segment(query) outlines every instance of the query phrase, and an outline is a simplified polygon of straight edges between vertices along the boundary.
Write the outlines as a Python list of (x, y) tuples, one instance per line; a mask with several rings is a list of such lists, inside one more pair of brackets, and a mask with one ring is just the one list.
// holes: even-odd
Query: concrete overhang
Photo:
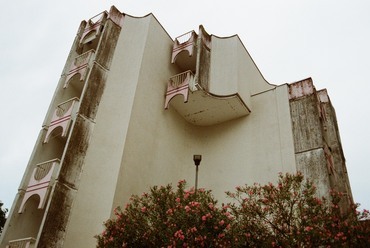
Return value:
[(185, 103), (183, 95), (176, 95), (171, 99), (170, 104), (183, 118), (194, 125), (205, 126), (213, 125), (246, 116), (250, 113), (250, 110), (241, 98), (239, 94), (235, 94), (224, 96), (215, 95), (205, 91), (199, 85), (195, 85), (195, 90), (189, 90), (188, 100)]

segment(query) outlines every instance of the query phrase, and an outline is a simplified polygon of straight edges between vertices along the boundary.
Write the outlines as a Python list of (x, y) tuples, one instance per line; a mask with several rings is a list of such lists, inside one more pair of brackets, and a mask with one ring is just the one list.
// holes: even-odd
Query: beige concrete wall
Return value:
[[(216, 197), (221, 200), (225, 200), (225, 191), (246, 183), (276, 181), (279, 172), (292, 172), (296, 171), (294, 156), (294, 150), (288, 98), (286, 85), (275, 88), (265, 83), (261, 77), (252, 84), (264, 83), (254, 88), (259, 89), (270, 90), (264, 93), (253, 96), (250, 101), (253, 106), (253, 111), (249, 116), (214, 126), (204, 127), (195, 126), (188, 123), (172, 108), (166, 111), (163, 108), (166, 79), (164, 75), (168, 74), (168, 70), (155, 61), (170, 61), (170, 54), (161, 54), (157, 51), (164, 48), (160, 45), (156, 24), (150, 27), (148, 42), (151, 46), (146, 47), (136, 93), (126, 140), (114, 205), (125, 205), (131, 194), (140, 194), (153, 185), (175, 184), (179, 179), (186, 179), (190, 186), (194, 186), (195, 170), (192, 154), (203, 154), (199, 175), (199, 186), (212, 189)], [(242, 70), (234, 70), (236, 74), (241, 76), (240, 81), (244, 83)], [(247, 86), (240, 86), (244, 91), (240, 94), (250, 94)], [(258, 78), (255, 74), (245, 79), (246, 83), (251, 78)], [(227, 88), (222, 86), (219, 91), (226, 92)], [(214, 64), (223, 64), (217, 60)], [(240, 62), (244, 66), (249, 63)], [(236, 80), (235, 76), (231, 75)]]
[(275, 88), (265, 80), (237, 35), (234, 36), (222, 38), (213, 35), (212, 37), (210, 74), (209, 89), (210, 93), (222, 96), (238, 93), (249, 108), (253, 111), (253, 106), (251, 106), (251, 95), (252, 95)]
[[(185, 121), (182, 117), (172, 110), (159, 115), (148, 115), (139, 110), (139, 103), (137, 104), (132, 116), (120, 173), (120, 184), (118, 186), (115, 205), (124, 205), (132, 193), (139, 194), (148, 190), (149, 186), (166, 184), (170, 182), (175, 183), (181, 179), (186, 179), (190, 186), (194, 185), (195, 168), (192, 159), (192, 155), (198, 153), (203, 155), (199, 175), (199, 186), (211, 189), (219, 200), (225, 200), (225, 191), (246, 183), (276, 181), (279, 172), (296, 172), (294, 150), (290, 122), (288, 103), (286, 96), (286, 87), (282, 86), (283, 91), (279, 88), (253, 97), (251, 102), (256, 109), (247, 117), (209, 127), (201, 127), (193, 126)], [(136, 102), (140, 102), (142, 108), (149, 108), (156, 112), (161, 105), (160, 99), (138, 97)], [(153, 96), (145, 91), (145, 86), (141, 86), (144, 94), (148, 96)], [(152, 103), (146, 107), (145, 102)], [(160, 91), (156, 95), (160, 96)]]
[[(220, 38), (216, 36), (212, 36), (210, 71), (209, 90), (211, 93), (222, 96), (234, 94), (239, 92), (238, 83), (238, 62), (239, 64), (238, 56), (237, 43), (238, 39), (234, 36), (229, 38)], [(243, 100), (245, 101), (250, 98), (250, 94), (247, 99)]]

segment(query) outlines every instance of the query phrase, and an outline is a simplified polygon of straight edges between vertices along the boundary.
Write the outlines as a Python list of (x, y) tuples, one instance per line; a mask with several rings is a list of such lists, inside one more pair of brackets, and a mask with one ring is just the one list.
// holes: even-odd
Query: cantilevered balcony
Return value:
[(47, 200), (47, 197), (50, 189), (53, 184), (58, 172), (60, 160), (59, 159), (55, 159), (43, 163), (37, 164), (35, 169), (34, 169), (30, 179), (28, 183), (27, 189), (19, 209), (19, 213), (23, 213), (27, 200), (34, 195), (38, 195), (40, 199), (38, 207), (39, 209), (43, 209)]
[(79, 78), (78, 78), (82, 85), (86, 77), (88, 72), (89, 66), (94, 59), (95, 50), (90, 50), (76, 57), (73, 62), (66, 77), (64, 88), (67, 88), (70, 83), (72, 77), (78, 74), (79, 74)]
[(174, 41), (173, 49), (172, 54), (171, 63), (175, 63), (183, 70), (195, 70), (196, 58), (196, 48), (198, 35), (197, 35), (194, 30), (184, 34), (176, 38)]
[(66, 137), (69, 127), (77, 112), (78, 107), (79, 99), (75, 97), (58, 105), (55, 110), (54, 112), (49, 126), (43, 143), (47, 143), (50, 139), (52, 137), (59, 135), (61, 135), (61, 137)]
[(238, 93), (224, 96), (219, 96), (206, 91), (198, 84), (195, 83), (195, 77), (191, 71), (187, 71), (176, 75), (170, 78), (167, 88), (165, 103), (165, 109), (169, 109), (169, 104), (186, 120), (194, 125), (205, 126), (216, 124), (248, 115), (251, 112)]
[(7, 244), (6, 248), (33, 248), (35, 244), (36, 241), (35, 238), (29, 237), (27, 238), (26, 238), (14, 240), (9, 241), (8, 246)]

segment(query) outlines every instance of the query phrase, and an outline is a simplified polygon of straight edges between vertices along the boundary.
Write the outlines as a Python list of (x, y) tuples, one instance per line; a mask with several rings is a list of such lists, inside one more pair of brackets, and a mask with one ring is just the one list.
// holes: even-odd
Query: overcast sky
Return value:
[(273, 84), (289, 83), (311, 77), (317, 89), (327, 88), (331, 100), (336, 110), (343, 148), (347, 163), (347, 168), (355, 201), (361, 203), (362, 208), (370, 209), (370, 167), (369, 163), (370, 145), (369, 123), (370, 119), (370, 84), (368, 74), (370, 68), (370, 0), (297, 0), (281, 1), (254, 0), (226, 1), (206, 0), (168, 1), (163, 0), (103, 1), (79, 1), (75, 0), (53, 1), (12, 1), (0, 0), (0, 84), (0, 121), (0, 199), (8, 209), (11, 206), (34, 146), (47, 110), (80, 23), (115, 5), (120, 11), (135, 16), (142, 16), (152, 12), (172, 38), (191, 30), (197, 30), (199, 24), (203, 24), (208, 33), (226, 37), (237, 33), (267, 81)]

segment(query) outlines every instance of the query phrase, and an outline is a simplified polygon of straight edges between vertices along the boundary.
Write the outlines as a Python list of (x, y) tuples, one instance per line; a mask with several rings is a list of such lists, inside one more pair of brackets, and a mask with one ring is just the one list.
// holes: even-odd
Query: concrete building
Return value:
[(110, 10), (81, 23), (29, 161), (0, 241), (0, 247), (95, 247), (96, 241), (93, 236), (101, 232), (103, 222), (112, 216), (112, 212), (115, 207), (126, 203), (131, 194), (140, 194), (153, 185), (164, 185), (186, 179), (191, 186), (195, 176), (195, 168), (192, 160), (193, 154), (203, 154), (203, 159), (199, 169), (199, 186), (212, 190), (216, 198), (223, 202), (226, 198), (224, 192), (245, 184), (275, 182), (279, 172), (292, 172), (301, 171), (317, 184), (320, 196), (328, 196), (329, 188), (335, 188), (347, 194), (349, 203), (352, 197), (337, 125), (335, 114), (326, 90), (316, 90), (310, 78), (289, 84), (273, 85), (265, 80), (238, 36), (220, 37), (208, 34), (202, 26), (173, 40), (152, 14), (138, 18), (121, 13), (113, 6)]

